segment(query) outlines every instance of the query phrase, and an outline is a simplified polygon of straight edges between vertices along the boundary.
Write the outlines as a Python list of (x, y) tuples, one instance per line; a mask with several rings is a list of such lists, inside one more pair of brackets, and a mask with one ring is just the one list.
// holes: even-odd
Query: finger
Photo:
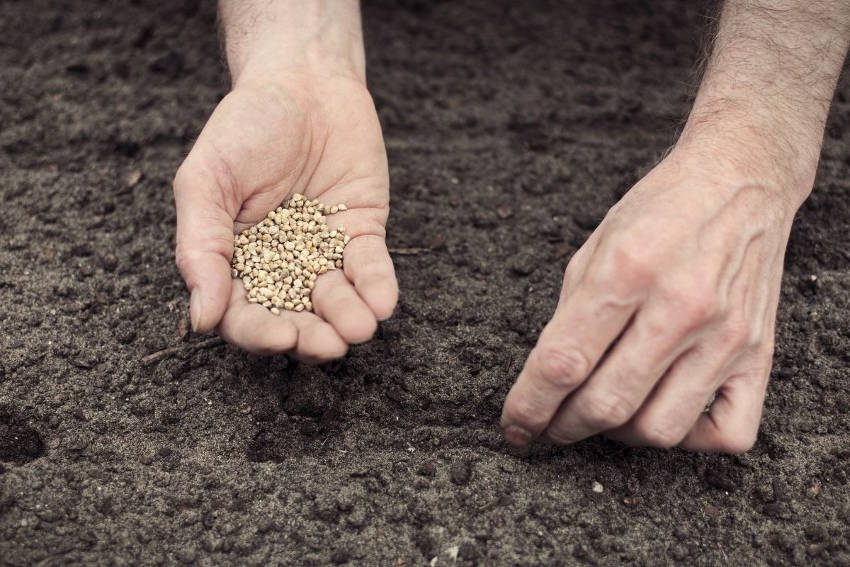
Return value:
[(326, 218), (328, 226), (334, 229), (342, 226), (350, 239), (343, 252), (343, 268), (346, 276), (377, 319), (382, 320), (390, 317), (398, 301), (398, 286), (392, 262), (385, 243), (385, 227), (388, 214), (388, 180), (379, 181), (339, 183), (322, 194), (321, 199), (329, 206), (344, 204), (346, 209), (337, 213), (328, 214)]
[(350, 343), (359, 343), (369, 340), (374, 334), (377, 329), (377, 323), (374, 313), (365, 303), (341, 270), (333, 270), (318, 277), (311, 294), (311, 298), (316, 314), (330, 324), (344, 340)]
[(281, 313), (281, 317), (290, 316), (297, 325), (299, 333), (298, 343), (293, 354), (297, 358), (303, 361), (316, 364), (344, 357), (349, 346), (331, 325), (312, 313), (298, 313), (286, 312)]
[(347, 350), (347, 344), (329, 324), (323, 321), (316, 314), (305, 312), (282, 311), (279, 315), (273, 315), (266, 307), (248, 302), (242, 282), (238, 280), (233, 280), (233, 291), (229, 305), (218, 329), (219, 334), (227, 341), (247, 351), (262, 355), (269, 355), (285, 352), (305, 362), (316, 363), (324, 362), (344, 356)]
[[(757, 282), (764, 277), (760, 271), (770, 263), (760, 256), (761, 246), (751, 246), (747, 249), (744, 266), (733, 280), (742, 283), (733, 287), (731, 301), (733, 312), (740, 314), (737, 319), (727, 320), (720, 331), (715, 334), (711, 349), (718, 358), (732, 362), (717, 371), (713, 384), (718, 392), (707, 413), (702, 410), (680, 444), (695, 450), (709, 450), (736, 453), (748, 450), (756, 440), (772, 360), (776, 305), (778, 304), (780, 275), (776, 276), (769, 292), (765, 293), (762, 285), (742, 285), (746, 282)], [(781, 274), (781, 254), (773, 258), (774, 270)], [(772, 337), (760, 343), (754, 337)], [(741, 316), (748, 313), (762, 313), (762, 316)]]
[(230, 264), (233, 242), (233, 219), (221, 197), (214, 177), (184, 164), (178, 171), (173, 182), (177, 217), (176, 246), (176, 262), (190, 292), (190, 314), (193, 330), (202, 334), (213, 329), (221, 319), (229, 300), (231, 287)]
[(263, 306), (248, 302), (243, 282), (233, 278), (229, 305), (217, 329), (219, 335), (228, 342), (250, 352), (261, 355), (271, 355), (294, 350), (299, 340), (299, 329), (293, 320), (286, 316), (276, 316)]
[(629, 421), (670, 366), (686, 347), (684, 334), (669, 323), (670, 318), (665, 310), (648, 307), (634, 316), (634, 321), (599, 367), (585, 383), (562, 404), (544, 434), (547, 440), (559, 444), (573, 443), (601, 432), (621, 426)]
[(709, 410), (701, 414), (692, 428), (679, 445), (685, 448), (696, 451), (718, 451), (728, 453), (739, 453), (749, 450), (756, 441), (769, 373), (769, 367), (760, 371), (733, 375), (722, 384)]
[(580, 285), (573, 294), (562, 301), (549, 324), (545, 327), (516, 382), (508, 394), (503, 410), (501, 422), (508, 442), (518, 445), (524, 445), (544, 431), (565, 397), (585, 380), (608, 348), (623, 331), (636, 309), (636, 301), (603, 300), (587, 285)]
[(363, 234), (352, 238), (344, 250), (343, 257), (343, 263), (344, 273), (353, 284), (357, 292), (379, 321), (390, 317), (398, 301), (398, 286), (392, 262), (383, 237), (372, 234)]
[(728, 357), (713, 344), (708, 346), (696, 346), (680, 356), (663, 377), (647, 400), (627, 424), (606, 432), (606, 436), (632, 446), (647, 446), (669, 448), (679, 444), (691, 429), (705, 408), (707, 402), (715, 392), (728, 366)]

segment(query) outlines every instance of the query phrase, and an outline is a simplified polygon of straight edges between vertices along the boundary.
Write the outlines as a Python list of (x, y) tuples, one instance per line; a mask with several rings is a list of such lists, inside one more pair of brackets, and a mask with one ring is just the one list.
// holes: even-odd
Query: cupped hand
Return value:
[[(177, 212), (176, 261), (191, 293), (190, 312), (194, 331), (203, 333), (216, 329), (224, 339), (249, 351), (262, 354), (286, 352), (306, 361), (319, 362), (343, 356), (349, 344), (368, 340), (375, 332), (378, 320), (390, 317), (399, 296), (393, 266), (384, 241), (389, 202), (389, 177), (382, 134), (372, 99), (361, 81), (348, 77), (318, 77), (290, 74), (259, 82), (239, 84), (216, 108), (175, 177), (174, 190)], [(320, 275), (312, 294), (314, 313), (284, 311), (278, 317), (262, 306), (249, 303), (241, 280), (231, 278), (230, 264), (234, 233), (254, 224), (296, 192), (330, 205), (344, 203), (348, 210), (327, 216), (329, 227), (344, 226), (351, 239), (343, 252), (344, 269)]]
[(720, 162), (674, 153), (636, 184), (609, 213), (567, 267), (559, 303), (506, 400), (501, 421), (508, 441), (521, 446), (535, 439), (567, 445), (599, 433), (628, 444), (737, 452), (750, 448), (756, 439), (772, 359), (775, 318), (785, 249), (795, 208), (782, 187), (715, 166)]

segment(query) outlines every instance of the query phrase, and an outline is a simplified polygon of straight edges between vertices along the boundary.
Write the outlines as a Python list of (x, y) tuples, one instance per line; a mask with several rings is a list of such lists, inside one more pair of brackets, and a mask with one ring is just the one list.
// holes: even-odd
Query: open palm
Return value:
[[(349, 344), (368, 340), (376, 330), (377, 320), (389, 317), (397, 302), (398, 288), (384, 237), (389, 201), (389, 176), (381, 131), (373, 103), (364, 85), (349, 78), (286, 76), (267, 82), (239, 86), (220, 102), (173, 180), (177, 214), (177, 264), (191, 292), (190, 306), (194, 330), (202, 333), (216, 328), (227, 341), (261, 355), (287, 351), (300, 359), (317, 362), (343, 356)], [(311, 297), (315, 313), (284, 312), (277, 317), (261, 306), (249, 303), (241, 280), (231, 279), (230, 268), (234, 233), (254, 224), (295, 192), (328, 204), (346, 203), (347, 210), (327, 217), (329, 227), (344, 226), (351, 239), (344, 252), (344, 270), (329, 272), (319, 277)]]

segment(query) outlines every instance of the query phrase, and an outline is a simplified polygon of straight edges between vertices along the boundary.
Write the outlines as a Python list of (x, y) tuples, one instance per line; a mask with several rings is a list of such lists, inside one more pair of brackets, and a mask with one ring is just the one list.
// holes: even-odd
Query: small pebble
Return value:
[(454, 484), (462, 486), (468, 484), (471, 480), (473, 469), (472, 463), (468, 461), (460, 461), (453, 464), (450, 469), (449, 475), (450, 479)]
[(592, 485), (592, 491), (595, 493), (601, 493), (605, 490), (604, 489), (603, 485), (597, 481), (594, 481)]

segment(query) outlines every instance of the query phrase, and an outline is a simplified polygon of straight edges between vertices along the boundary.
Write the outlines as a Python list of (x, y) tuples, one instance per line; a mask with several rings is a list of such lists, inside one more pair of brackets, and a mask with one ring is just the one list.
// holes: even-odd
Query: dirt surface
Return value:
[(365, 12), (371, 87), (384, 125), (393, 181), (389, 245), (431, 250), (394, 258), (403, 292), (398, 310), (374, 339), (333, 364), (312, 368), (281, 357), (262, 359), (186, 331), (187, 295), (173, 263), (174, 214), (170, 185), (174, 171), (227, 86), (219, 57), (211, 2), (9, 1), (0, 2), (0, 456), (0, 564), (322, 564), (441, 565), (636, 564), (850, 564), (850, 388), (849, 153), (850, 83), (845, 75), (833, 108), (815, 193), (802, 209), (792, 235), (779, 315), (777, 353), (759, 443), (739, 457), (627, 448), (597, 438), (565, 449), (539, 448), (520, 458), (504, 447), (497, 424), (503, 398), (555, 304), (565, 263), (613, 203), (666, 149), (688, 107), (709, 5), (674, 2), (512, 2), (367, 1)]

